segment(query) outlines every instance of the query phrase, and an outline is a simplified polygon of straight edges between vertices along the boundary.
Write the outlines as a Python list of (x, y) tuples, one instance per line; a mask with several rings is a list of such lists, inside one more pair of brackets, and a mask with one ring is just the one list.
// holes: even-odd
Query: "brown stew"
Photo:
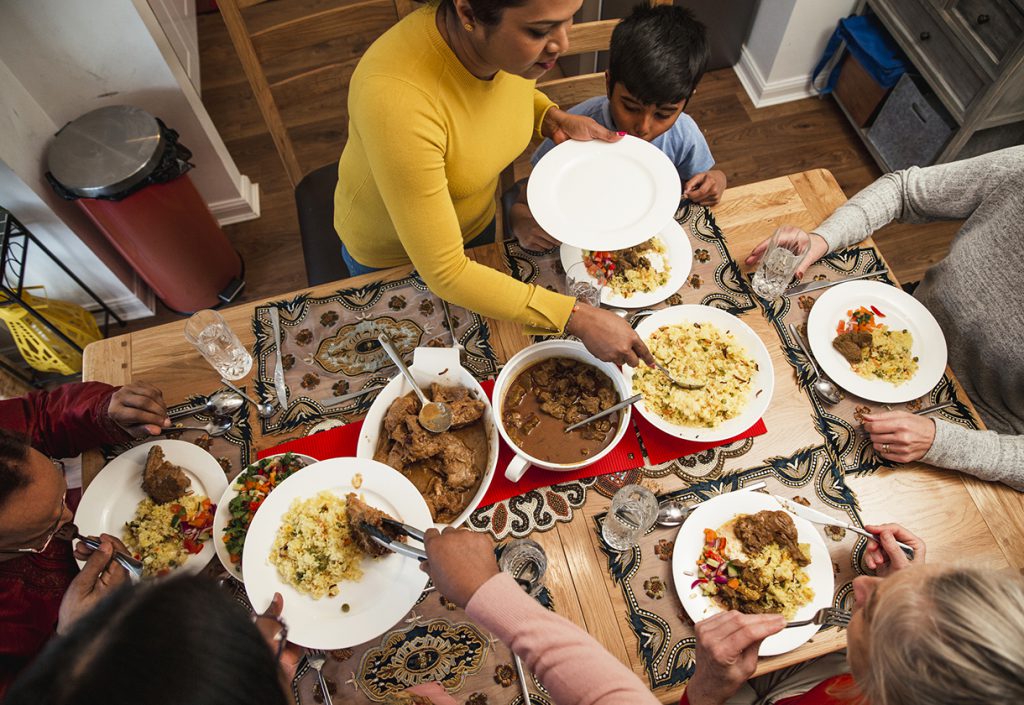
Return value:
[(414, 393), (395, 399), (386, 413), (374, 458), (396, 469), (409, 478), (424, 497), (435, 522), (444, 523), (454, 520), (470, 503), (478, 490), (489, 461), (488, 433), (482, 418), (486, 406), (484, 402), (473, 398), (466, 387), (446, 387), (432, 383), (429, 395), (432, 401), (444, 401), (452, 411), (452, 428), (447, 432), (436, 434), (427, 431), (420, 425), (417, 417), (420, 405)]
[(571, 358), (557, 357), (539, 362), (522, 371), (509, 386), (502, 404), (502, 417), (504, 428), (513, 442), (526, 453), (538, 459), (555, 464), (571, 464), (585, 461), (609, 445), (619, 424), (619, 411), (567, 434), (564, 429), (568, 426), (616, 404), (619, 400), (612, 380), (594, 366)]

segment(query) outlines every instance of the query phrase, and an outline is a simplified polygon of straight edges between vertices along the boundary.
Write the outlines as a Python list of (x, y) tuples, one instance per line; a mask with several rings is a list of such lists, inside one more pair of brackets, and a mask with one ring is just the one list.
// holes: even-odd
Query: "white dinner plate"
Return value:
[[(875, 281), (853, 281), (834, 286), (819, 297), (811, 309), (807, 323), (807, 336), (812, 353), (825, 374), (846, 391), (867, 400), (891, 404), (909, 401), (929, 393), (942, 378), (947, 362), (947, 348), (943, 333), (934, 317), (920, 302), (897, 287)], [(868, 380), (855, 373), (846, 359), (832, 345), (838, 322), (848, 320), (848, 311), (863, 306), (876, 306), (886, 317), (879, 320), (893, 330), (907, 329), (913, 338), (911, 355), (918, 357), (918, 370), (910, 380), (899, 385), (882, 380)]]
[(585, 142), (569, 140), (553, 148), (533, 169), (528, 182), (527, 193), (530, 210), (540, 226), (559, 241), (582, 248), (601, 250), (619, 250), (638, 244), (649, 238), (671, 220), (679, 205), (682, 187), (675, 165), (662, 151), (642, 139), (626, 136), (613, 143), (594, 140)]
[[(656, 234), (665, 246), (664, 262), (670, 268), (668, 281), (663, 285), (649, 292), (639, 292), (627, 297), (618, 293), (610, 286), (603, 287), (601, 293), (601, 303), (605, 305), (626, 308), (645, 308), (661, 302), (677, 292), (684, 285), (692, 267), (693, 255), (691, 244), (684, 230), (675, 220), (671, 220)], [(560, 250), (560, 257), (563, 268), (568, 272), (570, 267), (583, 261), (582, 248), (562, 243)], [(596, 285), (596, 279), (590, 278)]]
[(282, 618), (289, 628), (288, 639), (301, 646), (328, 650), (350, 647), (370, 640), (392, 627), (415, 605), (428, 579), (417, 560), (393, 553), (378, 559), (364, 558), (362, 580), (341, 582), (338, 596), (315, 600), (283, 582), (268, 558), (284, 516), (295, 499), (308, 499), (325, 490), (342, 497), (353, 491), (368, 504), (407, 524), (422, 529), (432, 526), (429, 509), (414, 485), (396, 470), (374, 460), (346, 457), (326, 460), (309, 466), (287, 478), (271, 493), (258, 510), (250, 526), (243, 552), (244, 583), (249, 600), (257, 612), (265, 611), (276, 591), (285, 598)]
[[(762, 510), (781, 510), (780, 505), (769, 496), (759, 492), (741, 490), (714, 497), (698, 505), (679, 530), (674, 546), (672, 562), (673, 581), (684, 608), (691, 619), (697, 622), (725, 610), (698, 587), (690, 587), (697, 578), (697, 560), (701, 554), (705, 541), (703, 531), (707, 528), (716, 530), (739, 514), (752, 514)], [(832, 605), (834, 590), (833, 564), (824, 540), (814, 526), (802, 518), (791, 515), (798, 533), (798, 542), (809, 544), (811, 563), (805, 567), (814, 596), (808, 604), (798, 609), (793, 621), (810, 619), (817, 610)], [(765, 639), (758, 652), (761, 657), (785, 653), (802, 645), (818, 631), (819, 625), (788, 628)]]
[[(160, 445), (167, 461), (181, 467), (192, 482), (191, 489), (194, 494), (208, 496), (212, 502), (222, 495), (227, 485), (223, 469), (211, 454), (192, 443), (178, 440), (161, 439), (133, 447), (110, 461), (97, 475), (85, 492), (75, 515), (75, 522), (83, 536), (98, 536), (104, 532), (123, 539), (124, 525), (134, 517), (139, 503), (147, 497), (141, 486), (143, 473), (150, 447)], [(188, 556), (184, 564), (172, 572), (183, 571), (196, 574), (207, 565), (215, 553), (212, 539), (207, 539), (200, 553)]]
[[(660, 327), (688, 322), (709, 323), (717, 327), (720, 331), (732, 333), (737, 344), (743, 347), (754, 360), (758, 368), (752, 381), (746, 405), (739, 415), (723, 422), (713, 428), (677, 425), (666, 420), (647, 407), (642, 400), (635, 405), (636, 410), (655, 426), (664, 432), (686, 440), (705, 442), (716, 442), (730, 438), (746, 431), (760, 419), (768, 408), (774, 390), (774, 373), (771, 358), (764, 343), (751, 328), (737, 317), (723, 310), (709, 306), (689, 304), (665, 308), (647, 317), (636, 328), (638, 335), (646, 342), (652, 333)], [(633, 368), (624, 364), (623, 373), (632, 394)]]
[[(227, 572), (241, 581), (243, 577), (240, 564), (231, 563), (231, 556), (223, 540), (224, 532), (231, 519), (229, 504), (238, 494), (238, 488), (236, 484), (250, 468), (260, 461), (258, 460), (244, 468), (233, 480), (228, 483), (217, 505), (213, 525), (213, 541), (217, 557)], [(304, 461), (308, 465), (318, 462), (315, 458), (293, 452), (292, 455)], [(268, 460), (286, 454), (274, 454), (259, 460)]]

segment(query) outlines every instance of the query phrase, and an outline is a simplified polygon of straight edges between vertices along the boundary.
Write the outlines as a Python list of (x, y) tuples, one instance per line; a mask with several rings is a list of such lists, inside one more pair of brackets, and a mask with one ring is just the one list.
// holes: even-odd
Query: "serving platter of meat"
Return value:
[(392, 380), (380, 393), (366, 416), (357, 451), (358, 457), (372, 458), (397, 470), (407, 477), (423, 495), (436, 524), (459, 526), (478, 505), (491, 481), (497, 461), (497, 433), (489, 400), (472, 375), (459, 365), (458, 351), (446, 348), (417, 348), (410, 370), (428, 399), (446, 402), (452, 412), (452, 427), (444, 433), (431, 433), (421, 426), (417, 417), (421, 405), (407, 382), (400, 376)]

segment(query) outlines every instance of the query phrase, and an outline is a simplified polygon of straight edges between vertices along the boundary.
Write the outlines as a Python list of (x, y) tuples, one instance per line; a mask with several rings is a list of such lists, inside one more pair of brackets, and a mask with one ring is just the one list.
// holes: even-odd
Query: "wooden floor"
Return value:
[[(760, 109), (755, 109), (731, 68), (707, 73), (688, 110), (704, 132), (719, 169), (725, 172), (732, 187), (822, 166), (832, 171), (848, 197), (878, 178), (880, 172), (832, 99), (811, 98)], [(306, 282), (293, 198), (279, 159), (257, 109), (219, 14), (213, 13), (198, 17), (203, 101), (241, 172), (260, 185), (262, 218), (224, 228), (245, 260), (247, 285), (242, 300), (265, 297), (304, 287)], [(326, 105), (320, 95), (312, 106), (290, 105), (287, 114), (296, 117), (291, 134), (305, 171), (337, 160), (346, 136), (343, 87), (339, 86), (337, 98)], [(945, 256), (957, 222), (913, 226), (893, 225), (883, 230), (876, 240), (901, 282), (918, 280), (927, 268)], [(132, 323), (133, 330), (179, 318), (163, 309), (156, 316)]]

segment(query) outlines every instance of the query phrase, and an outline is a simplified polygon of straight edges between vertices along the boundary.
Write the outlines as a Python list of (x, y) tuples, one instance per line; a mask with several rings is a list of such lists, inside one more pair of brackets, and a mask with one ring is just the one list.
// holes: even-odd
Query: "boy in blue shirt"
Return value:
[[(714, 161), (705, 139), (693, 119), (683, 112), (707, 66), (710, 50), (705, 28), (689, 10), (671, 5), (650, 6), (645, 3), (635, 7), (631, 14), (616, 26), (611, 39), (606, 77), (607, 95), (591, 98), (571, 108), (568, 112), (591, 117), (608, 129), (626, 133), (650, 142), (666, 154), (675, 164), (684, 187), (682, 195), (697, 204), (711, 206), (718, 203), (726, 186), (725, 173), (712, 169)], [(557, 247), (558, 242), (542, 230), (533, 218), (525, 201), (525, 189), (521, 189), (520, 197), (509, 213), (512, 230), (523, 246), (536, 251)], [(530, 160), (534, 166), (555, 145), (549, 138), (543, 142)]]

